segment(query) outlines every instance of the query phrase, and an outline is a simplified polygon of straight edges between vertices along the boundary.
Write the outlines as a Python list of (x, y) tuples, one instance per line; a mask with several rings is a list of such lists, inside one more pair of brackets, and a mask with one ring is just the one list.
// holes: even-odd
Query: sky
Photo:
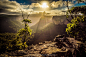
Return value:
[[(37, 14), (37, 12), (44, 12), (44, 11), (49, 12), (50, 14), (54, 15), (56, 14), (59, 15), (60, 14), (60, 15), (64, 13), (62, 11), (67, 11), (67, 7), (66, 7), (66, 0), (0, 0), (0, 14), (5, 14), (5, 15), (21, 15), (22, 12), (23, 12), (23, 14)], [(84, 3), (80, 3), (78, 4), (77, 0), (69, 0), (69, 3), (68, 4), (70, 8), (75, 6), (82, 6), (82, 5), (85, 5)], [(47, 7), (45, 7), (43, 6), (43, 3), (46, 3), (46, 5)], [(82, 0), (85, 1), (85, 0)], [(45, 5), (45, 4), (44, 4)], [(21, 11), (22, 11), (22, 12)]]

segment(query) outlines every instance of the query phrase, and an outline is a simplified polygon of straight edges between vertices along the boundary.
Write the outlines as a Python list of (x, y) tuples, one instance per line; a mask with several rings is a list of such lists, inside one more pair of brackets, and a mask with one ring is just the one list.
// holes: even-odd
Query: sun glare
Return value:
[(47, 3), (44, 3), (40, 6), (43, 8), (48, 8), (49, 6), (48, 7)]

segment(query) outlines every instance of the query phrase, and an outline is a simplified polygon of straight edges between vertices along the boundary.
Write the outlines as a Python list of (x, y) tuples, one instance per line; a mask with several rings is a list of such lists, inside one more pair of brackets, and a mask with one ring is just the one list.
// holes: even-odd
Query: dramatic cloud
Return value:
[(81, 3), (86, 2), (86, 0), (72, 0), (72, 3), (77, 4), (78, 2)]
[[(22, 5), (18, 3), (15, 1), (5, 1), (7, 0), (2, 1), (0, 0), (0, 11), (1, 13), (0, 14), (8, 14), (6, 13), (10, 14), (14, 14), (12, 15), (18, 14), (16, 15), (21, 14), (21, 9), (25, 14), (28, 13), (26, 14), (31, 14), (31, 10), (33, 14), (36, 12), (33, 12), (33, 8), (39, 8), (41, 7), (41, 3), (33, 3), (30, 5)], [(56, 1), (58, 2), (52, 1), (54, 2), (47, 4), (52, 8), (64, 7), (65, 1), (64, 3), (61, 1)], [(57, 8), (57, 10), (50, 10), (50, 14), (57, 15), (59, 15), (59, 14), (56, 13), (60, 13), (60, 15), (62, 14), (64, 13), (61, 13), (62, 9), (66, 10), (63, 8), (61, 8), (60, 12)], [(70, 4), (71, 4), (71, 3), (70, 2)], [(38, 10), (39, 10), (40, 9), (38, 9)]]
[(21, 7), (27, 9), (25, 8), (29, 8), (30, 5), (21, 5)]
[[(40, 7), (42, 6), (42, 3), (41, 3), (42, 1), (41, 0), (38, 0), (38, 1), (41, 1), (41, 2), (38, 2), (38, 3), (31, 3), (31, 5), (29, 4), (29, 5), (26, 5), (24, 4), (24, 5), (23, 4), (20, 4), (15, 1), (9, 1), (9, 0), (0, 0), (0, 14), (7, 13), (9, 14), (10, 13), (10, 14), (13, 13), (13, 14), (21, 14), (21, 9), (26, 14), (27, 13), (27, 14), (30, 14), (32, 12), (34, 14), (37, 9), (37, 11), (44, 11), (43, 8)], [(47, 9), (50, 9), (48, 11), (50, 10), (50, 12), (51, 14), (58, 14), (59, 15), (59, 14), (63, 14), (63, 12), (62, 11), (66, 11), (68, 9), (66, 8), (66, 1), (59, 0), (60, 1), (48, 0), (46, 2), (48, 1), (47, 5), (50, 7), (46, 9), (47, 12)], [(71, 2), (68, 2), (68, 5), (70, 7), (74, 6), (74, 4), (76, 4), (77, 3), (76, 0), (71, 0)], [(37, 0), (31, 0), (31, 1), (37, 1)], [(49, 2), (49, 1), (52, 1), (52, 2)], [(74, 3), (74, 1), (76, 2)], [(52, 11), (53, 13), (51, 13)], [(86, 1), (84, 0), (84, 1)], [(58, 13), (60, 13), (58, 14)], [(62, 13), (61, 12), (62, 12)]]
[(38, 2), (45, 1), (49, 1), (50, 2), (55, 0), (30, 0), (33, 2)]
[(24, 13), (29, 13), (29, 12), (34, 10), (32, 9), (25, 9), (23, 8), (28, 8), (30, 6), (28, 5), (21, 5), (15, 1), (11, 1), (5, 0), (1, 1), (3, 0), (0, 0), (0, 14), (2, 13), (6, 13), (10, 14), (8, 13), (13, 14), (20, 14), (21, 13), (21, 9)]
[(4, 9), (10, 11), (8, 12), (13, 11), (14, 11), (14, 12), (19, 10), (20, 6), (20, 4), (19, 4), (15, 1), (0, 1), (0, 9)]
[[(54, 9), (55, 8), (62, 9), (66, 7), (67, 5), (66, 6), (66, 1), (60, 1), (62, 0), (58, 1), (48, 2), (48, 4), (49, 8)], [(29, 8), (36, 8), (36, 7), (40, 8), (41, 7), (41, 3), (31, 3), (33, 4), (29, 5)], [(74, 3), (70, 2), (68, 2), (68, 6), (71, 7), (69, 6), (74, 6)]]
[[(51, 4), (51, 7), (54, 8), (62, 7), (67, 6), (66, 3), (66, 1), (55, 1), (57, 2), (53, 1)], [(69, 7), (70, 6), (71, 6), (75, 5), (71, 2), (68, 2)]]
[(32, 3), (29, 8), (39, 7), (42, 6), (38, 3)]

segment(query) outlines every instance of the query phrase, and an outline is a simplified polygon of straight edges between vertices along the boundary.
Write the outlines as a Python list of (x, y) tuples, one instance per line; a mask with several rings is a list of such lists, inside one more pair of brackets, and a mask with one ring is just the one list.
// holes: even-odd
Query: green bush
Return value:
[(18, 38), (16, 33), (0, 33), (0, 53), (7, 51), (11, 51), (19, 49), (23, 49), (22, 48), (23, 45), (21, 39), (22, 41), (22, 38)]

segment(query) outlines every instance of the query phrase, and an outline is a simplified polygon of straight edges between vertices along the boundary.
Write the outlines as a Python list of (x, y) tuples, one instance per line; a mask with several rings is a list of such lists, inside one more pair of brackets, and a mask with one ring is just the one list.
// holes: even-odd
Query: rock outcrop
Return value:
[[(44, 42), (41, 42), (39, 44), (36, 44), (36, 45), (32, 45), (28, 47), (27, 49), (24, 50), (18, 50), (19, 51), (13, 52), (12, 54), (10, 53), (9, 56), (15, 55), (14, 56), (17, 55), (17, 56), (21, 56), (22, 55), (24, 57), (24, 56), (34, 56), (37, 57), (37, 56), (40, 56), (41, 57), (41, 56), (44, 56), (45, 57), (45, 56), (51, 56), (51, 57), (57, 56), (57, 57), (60, 57), (63, 56), (66, 57), (66, 56), (73, 56), (71, 55), (75, 51), (75, 49), (78, 49), (78, 46), (83, 43), (74, 39), (74, 38), (69, 38), (69, 37), (64, 38), (64, 37), (60, 38), (59, 37), (55, 37), (54, 41), (44, 41)], [(61, 36), (60, 36), (61, 37)]]

